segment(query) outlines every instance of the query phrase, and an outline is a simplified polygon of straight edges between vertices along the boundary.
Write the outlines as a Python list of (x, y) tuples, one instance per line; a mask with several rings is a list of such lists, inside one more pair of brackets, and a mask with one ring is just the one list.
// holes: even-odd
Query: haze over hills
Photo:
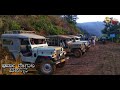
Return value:
[(103, 22), (86, 22), (84, 23), (77, 23), (77, 27), (82, 31), (85, 31), (89, 33), (90, 34), (95, 35), (99, 37), (102, 35), (101, 30), (105, 28), (103, 27), (105, 27)]

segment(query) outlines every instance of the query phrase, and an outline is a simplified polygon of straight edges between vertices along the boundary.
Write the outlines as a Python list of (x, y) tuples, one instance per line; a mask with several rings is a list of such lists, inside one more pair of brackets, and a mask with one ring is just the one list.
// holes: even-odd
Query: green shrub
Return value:
[(21, 25), (17, 22), (15, 21), (11, 21), (9, 24), (9, 29), (12, 30), (17, 30), (21, 29)]
[[(38, 31), (38, 33), (42, 31), (46, 32), (46, 34), (66, 34), (70, 33), (74, 34), (79, 32), (79, 28), (78, 30), (74, 24), (71, 24), (67, 22), (60, 17), (60, 15), (17, 15), (19, 16), (15, 15), (11, 15), (13, 16), (5, 15), (7, 16), (1, 16), (0, 18), (0, 27), (2, 27), (1, 31), (2, 30), (18, 30), (22, 28), (20, 27), (25, 27), (26, 31), (27, 30), (31, 28), (31, 30), (36, 30), (37, 33)], [(4, 24), (1, 20), (5, 20)]]
[(120, 40), (118, 39), (115, 40), (116, 43), (120, 43)]

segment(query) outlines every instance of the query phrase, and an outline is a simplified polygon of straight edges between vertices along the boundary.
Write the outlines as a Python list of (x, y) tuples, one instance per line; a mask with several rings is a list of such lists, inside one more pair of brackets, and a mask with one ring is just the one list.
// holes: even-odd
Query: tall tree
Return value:
[(120, 24), (118, 20), (114, 18), (112, 18), (106, 17), (104, 21), (105, 25), (105, 27), (102, 31), (103, 34), (108, 34), (108, 35), (113, 32), (117, 32), (117, 29), (120, 28)]
[(66, 20), (70, 23), (76, 24), (76, 20), (78, 19), (77, 15), (63, 15), (63, 18)]

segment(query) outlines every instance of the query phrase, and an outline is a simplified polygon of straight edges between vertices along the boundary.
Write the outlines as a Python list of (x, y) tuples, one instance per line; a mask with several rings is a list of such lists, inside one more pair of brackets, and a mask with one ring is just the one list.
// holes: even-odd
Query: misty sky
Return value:
[(105, 17), (112, 17), (118, 19), (120, 22), (120, 15), (78, 15), (76, 16), (80, 19), (77, 20), (77, 23), (89, 22), (93, 22), (96, 21), (94, 22), (99, 21), (104, 21)]

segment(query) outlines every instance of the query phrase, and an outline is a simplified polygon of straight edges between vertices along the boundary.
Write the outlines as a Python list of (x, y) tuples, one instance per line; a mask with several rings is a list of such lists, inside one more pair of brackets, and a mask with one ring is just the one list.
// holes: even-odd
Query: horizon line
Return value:
[(102, 21), (87, 21), (85, 22), (76, 22), (79, 23), (83, 23), (94, 22), (104, 22)]

